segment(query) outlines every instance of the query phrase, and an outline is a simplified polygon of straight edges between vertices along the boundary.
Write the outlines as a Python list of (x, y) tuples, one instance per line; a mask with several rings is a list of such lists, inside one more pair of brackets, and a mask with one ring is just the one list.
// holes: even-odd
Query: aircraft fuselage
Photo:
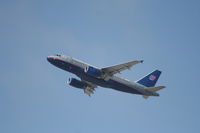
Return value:
[(115, 89), (116, 90), (120, 91), (134, 94), (145, 95), (149, 96), (152, 95), (157, 96), (157, 92), (156, 94), (153, 94), (145, 90), (145, 86), (142, 85), (135, 82), (132, 82), (128, 80), (117, 76), (113, 76), (106, 80), (102, 78), (96, 77), (88, 74), (84, 71), (86, 67), (91, 66), (95, 68), (100, 69), (96, 67), (83, 62), (73, 58), (69, 56), (65, 56), (63, 55), (61, 56), (48, 56), (47, 59), (50, 63), (59, 68), (74, 74), (78, 76), (81, 80), (87, 81), (94, 84), (98, 86)]

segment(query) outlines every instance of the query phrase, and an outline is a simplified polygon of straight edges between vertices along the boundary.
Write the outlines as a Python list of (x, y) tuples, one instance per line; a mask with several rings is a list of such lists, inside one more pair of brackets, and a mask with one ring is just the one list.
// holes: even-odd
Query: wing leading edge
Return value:
[(119, 73), (124, 70), (130, 69), (133, 65), (135, 65), (139, 63), (143, 63), (143, 60), (134, 60), (136, 61), (132, 61), (121, 64), (108, 67), (103, 68), (101, 69), (102, 71), (110, 76), (115, 75), (113, 74)]

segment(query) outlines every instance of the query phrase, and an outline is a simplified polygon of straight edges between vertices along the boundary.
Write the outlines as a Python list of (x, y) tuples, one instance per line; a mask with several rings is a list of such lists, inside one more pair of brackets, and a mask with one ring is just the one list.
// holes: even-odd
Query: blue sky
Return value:
[[(199, 60), (200, 40), (200, 2), (197, 0), (170, 0), (166, 1), (160, 0), (103, 0), (99, 1), (93, 0), (60, 0), (54, 1), (48, 0), (25, 0), (11, 1), (0, 0), (0, 55), (1, 59), (0, 80), (0, 133), (64, 133), (68, 132), (75, 133), (97, 133), (108, 132), (119, 133), (123, 132), (158, 133), (180, 132), (185, 133), (191, 132), (196, 133), (200, 132), (199, 119), (200, 115), (199, 98), (200, 91), (199, 86), (200, 64)], [(97, 88), (95, 94), (91, 97), (86, 96), (81, 90), (71, 87), (66, 84), (67, 78), (76, 76), (52, 66), (47, 62), (46, 57), (57, 53), (63, 53), (100, 67), (108, 66), (136, 59), (143, 59), (144, 63), (133, 67), (131, 71), (125, 71), (120, 75), (134, 81), (140, 78), (155, 69), (161, 69), (163, 72), (157, 84), (167, 86), (167, 88), (159, 92), (161, 97), (152, 97), (145, 101), (141, 96), (124, 93), (101, 87)]]

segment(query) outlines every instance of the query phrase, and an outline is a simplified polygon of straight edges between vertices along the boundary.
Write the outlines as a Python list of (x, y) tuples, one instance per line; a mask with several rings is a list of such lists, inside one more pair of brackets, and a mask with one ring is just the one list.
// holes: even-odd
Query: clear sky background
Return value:
[[(199, 88), (200, 63), (199, 59), (200, 55), (200, 0), (98, 0), (59, 0), (55, 1), (49, 0), (20, 0), (16, 1), (8, 0), (0, 0), (0, 7), (0, 88), (0, 133), (101, 133), (105, 132), (114, 133), (131, 133), (135, 132), (144, 133), (200, 133), (200, 86)], [(66, 82), (69, 77), (74, 77), (76, 76), (59, 69), (53, 66), (47, 62), (46, 57), (58, 53), (63, 53), (100, 67), (108, 66), (136, 59), (143, 59), (145, 63), (134, 66), (131, 71), (125, 71), (120, 75), (134, 81), (142, 77), (155, 69), (159, 69), (163, 72), (157, 84), (167, 86), (167, 88), (160, 91), (160, 97), (152, 97), (147, 100), (138, 95), (129, 94), (120, 92), (110, 89), (100, 87), (96, 89), (95, 93), (91, 98), (84, 94), (83, 91), (69, 86)]]

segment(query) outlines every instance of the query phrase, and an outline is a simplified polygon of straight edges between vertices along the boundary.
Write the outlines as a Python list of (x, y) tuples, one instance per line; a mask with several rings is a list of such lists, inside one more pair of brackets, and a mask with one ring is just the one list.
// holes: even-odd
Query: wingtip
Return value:
[(166, 88), (166, 86), (157, 86), (160, 87), (162, 89)]
[(140, 60), (141, 63), (145, 62), (143, 61), (145, 60)]

